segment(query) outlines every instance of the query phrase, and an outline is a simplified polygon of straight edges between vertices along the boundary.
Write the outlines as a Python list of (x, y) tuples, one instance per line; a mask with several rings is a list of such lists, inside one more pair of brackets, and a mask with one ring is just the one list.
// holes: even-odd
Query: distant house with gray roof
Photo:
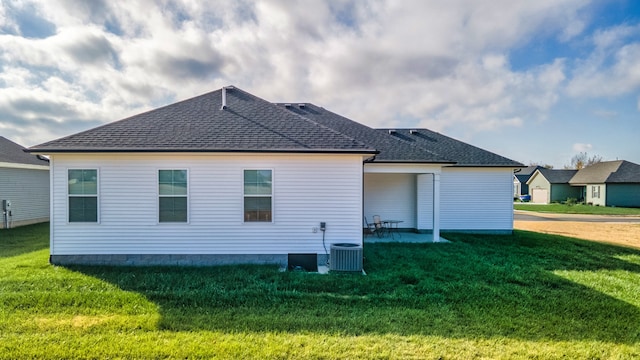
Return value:
[(29, 148), (32, 153), (49, 155), (52, 160), (52, 216), (51, 262), (56, 263), (162, 264), (287, 263), (289, 255), (316, 255), (318, 263), (326, 263), (330, 246), (336, 243), (364, 244), (363, 219), (379, 215), (384, 219), (395, 220), (399, 227), (438, 241), (442, 230), (504, 233), (513, 230), (512, 181), (514, 170), (523, 164), (425, 129), (374, 129), (309, 103), (271, 103), (234, 87), (221, 89), (96, 128)]
[(582, 197), (582, 189), (572, 186), (569, 182), (579, 170), (567, 170), (540, 168), (534, 172), (527, 182), (532, 203), (538, 203), (547, 204), (557, 202), (563, 202), (570, 198), (578, 200)]
[(584, 188), (584, 194), (585, 202), (590, 204), (602, 206), (640, 207), (640, 165), (624, 160), (616, 160), (597, 163), (580, 170), (570, 179), (569, 183), (573, 186)]
[(0, 135), (0, 228), (14, 227), (41, 222), (49, 221), (49, 161), (45, 158), (27, 153), (24, 147)]
[(530, 166), (520, 169), (516, 169), (514, 173), (514, 177), (513, 181), (514, 185), (514, 198), (517, 198), (522, 195), (529, 195), (529, 188), (527, 182), (531, 177), (536, 170), (545, 168), (543, 166), (533, 165), (535, 166)]

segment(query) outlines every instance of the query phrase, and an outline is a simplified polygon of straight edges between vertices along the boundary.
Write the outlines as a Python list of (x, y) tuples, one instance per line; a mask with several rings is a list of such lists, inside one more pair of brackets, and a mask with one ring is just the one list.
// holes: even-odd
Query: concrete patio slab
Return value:
[(421, 234), (410, 232), (400, 232), (390, 236), (386, 234), (382, 238), (375, 235), (369, 235), (364, 238), (364, 244), (373, 243), (387, 243), (391, 242), (406, 243), (449, 243), (451, 242), (441, 237), (440, 236), (438, 240), (434, 240), (433, 234)]

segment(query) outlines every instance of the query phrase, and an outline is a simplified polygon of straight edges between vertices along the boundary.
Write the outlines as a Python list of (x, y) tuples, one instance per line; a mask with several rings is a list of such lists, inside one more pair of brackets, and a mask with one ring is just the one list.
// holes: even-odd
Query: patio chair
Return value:
[(374, 215), (373, 218), (374, 226), (376, 230), (378, 237), (380, 237), (384, 236), (384, 232), (386, 229), (379, 215)]
[(379, 237), (381, 236), (381, 232), (379, 227), (374, 223), (370, 223), (368, 222), (366, 217), (364, 217), (365, 225), (366, 223), (366, 228), (364, 229), (365, 235), (376, 235)]
[(365, 225), (364, 231), (363, 229), (365, 235), (373, 235), (375, 232), (375, 226), (373, 223), (369, 223), (365, 215), (364, 219)]

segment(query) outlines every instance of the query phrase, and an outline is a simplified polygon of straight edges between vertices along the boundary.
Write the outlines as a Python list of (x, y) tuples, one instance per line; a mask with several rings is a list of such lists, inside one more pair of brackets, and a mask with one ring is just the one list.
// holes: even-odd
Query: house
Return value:
[(640, 207), (640, 165), (624, 160), (616, 160), (597, 163), (580, 170), (573, 176), (569, 182), (572, 186), (581, 187), (584, 195), (585, 202), (589, 204), (604, 206), (635, 207)]
[(4, 137), (0, 136), (0, 213), (1, 217), (0, 228), (7, 228), (49, 221), (49, 164), (48, 159), (26, 153), (25, 148), (11, 141)]
[(274, 104), (234, 87), (224, 88), (80, 133), (32, 147), (30, 152), (50, 155), (52, 178), (51, 262), (55, 263), (170, 264), (286, 263), (289, 255), (312, 254), (320, 264), (327, 260), (330, 244), (347, 242), (363, 245), (363, 218), (377, 214), (400, 222), (403, 228), (411, 229), (438, 240), (441, 230), (485, 232), (511, 232), (513, 224), (512, 197), (512, 173), (519, 163), (425, 129), (373, 129), (314, 105), (306, 103)]
[(513, 195), (514, 199), (522, 195), (529, 195), (529, 188), (527, 182), (531, 177), (536, 170), (545, 168), (541, 166), (536, 165), (534, 166), (530, 166), (520, 169), (516, 169), (514, 173), (513, 182), (514, 193)]
[(579, 199), (583, 196), (581, 189), (570, 185), (569, 181), (579, 171), (575, 170), (559, 170), (542, 168), (536, 170), (527, 182), (532, 202), (546, 204), (565, 201), (569, 198)]

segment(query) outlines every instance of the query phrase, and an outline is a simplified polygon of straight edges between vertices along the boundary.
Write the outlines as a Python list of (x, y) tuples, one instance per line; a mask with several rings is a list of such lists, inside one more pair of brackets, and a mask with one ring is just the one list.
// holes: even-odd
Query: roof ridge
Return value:
[(273, 103), (234, 86), (226, 86), (219, 89), (156, 108), (39, 145), (30, 148), (30, 152), (113, 151), (212, 151), (254, 151), (319, 152), (360, 152), (369, 154), (378, 153), (377, 149), (357, 138), (323, 125), (307, 117), (283, 110)]

